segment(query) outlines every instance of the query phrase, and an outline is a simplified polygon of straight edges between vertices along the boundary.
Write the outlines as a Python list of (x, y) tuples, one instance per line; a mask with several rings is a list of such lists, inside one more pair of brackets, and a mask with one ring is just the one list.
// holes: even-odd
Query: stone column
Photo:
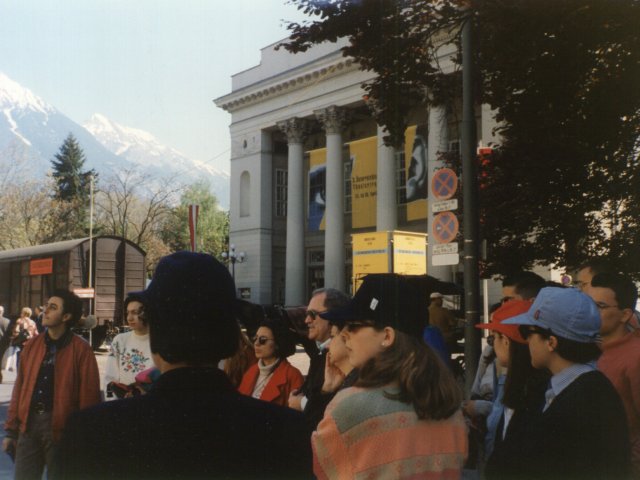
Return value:
[(285, 265), (285, 305), (306, 305), (305, 290), (304, 212), (304, 155), (303, 146), (304, 138), (310, 125), (307, 120), (295, 117), (288, 120), (276, 123), (278, 127), (286, 134), (288, 142), (288, 171), (287, 204), (286, 260)]
[(378, 146), (377, 155), (377, 169), (376, 226), (376, 231), (388, 231), (397, 229), (397, 203), (396, 180), (396, 168), (395, 149), (384, 144), (383, 139), (386, 131), (384, 127), (378, 126), (377, 133), (377, 142)]
[(428, 152), (428, 160), (429, 182), (428, 205), (429, 209), (428, 218), (428, 274), (444, 281), (452, 281), (452, 270), (450, 266), (433, 266), (431, 261), (434, 243), (432, 225), (433, 227), (433, 213), (431, 208), (433, 204), (437, 200), (433, 195), (430, 185), (431, 179), (435, 171), (444, 166), (442, 162), (438, 160), (438, 152), (444, 152), (448, 151), (448, 138), (447, 117), (446, 110), (441, 107), (431, 107), (429, 111)]
[(346, 110), (336, 106), (331, 106), (324, 109), (315, 111), (315, 115), (326, 132), (326, 148), (327, 152), (326, 169), (326, 186), (325, 231), (324, 282), (325, 286), (345, 291), (345, 255), (344, 232), (344, 169), (342, 157), (342, 131), (346, 123)]

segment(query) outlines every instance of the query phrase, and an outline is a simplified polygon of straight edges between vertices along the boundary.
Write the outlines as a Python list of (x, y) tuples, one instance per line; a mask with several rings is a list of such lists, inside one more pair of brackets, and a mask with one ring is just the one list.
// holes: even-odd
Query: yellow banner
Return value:
[(426, 236), (425, 234), (406, 232), (393, 232), (393, 271), (396, 273), (412, 275), (423, 275), (427, 273), (427, 255)]
[(351, 194), (352, 228), (359, 228), (374, 227), (376, 224), (376, 203), (377, 181), (377, 137), (374, 136), (349, 143), (351, 167)]
[(309, 179), (308, 220), (308, 230), (311, 231), (325, 230), (325, 225), (326, 171), (326, 148), (309, 151), (309, 156), (310, 166), (308, 175)]
[(373, 232), (354, 234), (352, 236), (353, 268), (354, 292), (357, 291), (364, 276), (371, 273), (388, 273), (390, 270), (390, 254), (389, 233), (385, 231), (381, 232)]
[(407, 128), (405, 135), (405, 159), (407, 210), (407, 221), (422, 219), (426, 219), (428, 212), (427, 202), (429, 182), (427, 164), (427, 133), (425, 127), (413, 125)]

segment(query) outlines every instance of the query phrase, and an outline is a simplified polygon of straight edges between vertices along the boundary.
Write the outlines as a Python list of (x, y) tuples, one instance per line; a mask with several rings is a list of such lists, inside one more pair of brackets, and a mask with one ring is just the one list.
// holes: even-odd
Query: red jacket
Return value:
[[(275, 370), (272, 376), (261, 394), (260, 399), (269, 402), (283, 406), (287, 406), (290, 393), (298, 389), (302, 386), (304, 380), (300, 371), (294, 367), (284, 358)], [(238, 388), (239, 392), (245, 395), (251, 396), (253, 392), (256, 382), (259, 376), (259, 371), (258, 364), (255, 364), (246, 371)]]
[[(54, 373), (54, 395), (52, 417), (52, 426), (54, 442), (59, 440), (68, 416), (73, 412), (100, 402), (100, 387), (98, 367), (94, 354), (89, 344), (78, 336), (73, 334), (72, 340), (63, 348), (57, 351), (55, 360)], [(15, 383), (5, 425), (6, 431), (25, 432), (30, 412), (30, 405), (33, 392), (40, 368), (46, 352), (45, 339), (45, 333), (32, 339), (26, 343), (21, 353), (18, 373)]]

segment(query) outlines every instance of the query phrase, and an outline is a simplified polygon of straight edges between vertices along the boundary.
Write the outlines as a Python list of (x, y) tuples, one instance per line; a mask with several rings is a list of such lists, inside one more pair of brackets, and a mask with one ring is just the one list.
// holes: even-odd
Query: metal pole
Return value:
[(465, 392), (468, 398), (475, 377), (481, 352), (479, 330), (473, 326), (479, 322), (479, 311), (478, 224), (478, 195), (476, 149), (477, 145), (477, 138), (475, 112), (474, 86), (473, 14), (471, 11), (464, 23), (462, 32), (463, 82), (463, 110), (461, 130), (462, 150), (463, 201), (464, 265), (465, 313), (465, 360), (466, 364), (465, 381)]
[[(94, 196), (94, 178), (91, 174), (89, 178), (90, 182), (90, 207), (89, 230), (89, 256), (88, 279), (88, 288), (92, 288), (92, 284), (93, 278), (92, 274), (93, 252), (93, 218)], [(89, 314), (91, 315), (93, 312), (93, 307), (94, 299), (90, 297), (89, 302)]]

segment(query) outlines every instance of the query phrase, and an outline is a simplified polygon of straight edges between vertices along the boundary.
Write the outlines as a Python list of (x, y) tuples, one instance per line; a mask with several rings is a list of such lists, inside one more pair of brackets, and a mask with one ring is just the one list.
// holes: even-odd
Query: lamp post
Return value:
[(235, 282), (235, 263), (243, 263), (246, 259), (246, 253), (242, 251), (236, 253), (234, 244), (229, 244), (229, 252), (223, 252), (222, 256), (227, 262), (231, 264), (232, 272), (232, 277)]

